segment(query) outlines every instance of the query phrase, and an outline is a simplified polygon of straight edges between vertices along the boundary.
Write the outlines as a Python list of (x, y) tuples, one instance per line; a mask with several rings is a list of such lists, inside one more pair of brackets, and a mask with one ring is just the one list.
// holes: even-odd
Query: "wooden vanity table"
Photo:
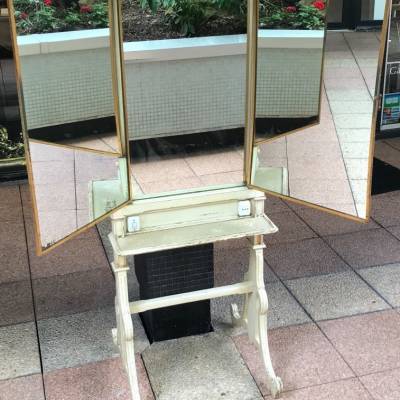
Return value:
[[(259, 348), (266, 371), (266, 379), (274, 399), (282, 392), (282, 381), (274, 372), (268, 347), (267, 324), (268, 300), (264, 282), (264, 248), (263, 235), (275, 233), (278, 229), (264, 213), (264, 193), (243, 187), (196, 193), (138, 200), (111, 215), (112, 231), (108, 236), (114, 251), (113, 271), (116, 283), (116, 297), (115, 302), (117, 321), (117, 328), (113, 330), (114, 342), (118, 345), (128, 377), (133, 400), (140, 399), (135, 362), (133, 325), (131, 315), (150, 310), (209, 299), (233, 295), (245, 295), (246, 299), (244, 309), (240, 311), (235, 303), (231, 305), (232, 323), (246, 325), (250, 341)], [(128, 285), (127, 274), (129, 269), (126, 257), (141, 254), (240, 238), (248, 238), (250, 249), (249, 268), (242, 282), (230, 285), (151, 299), (130, 302), (128, 294)], [(129, 232), (132, 217), (135, 222), (135, 232)]]

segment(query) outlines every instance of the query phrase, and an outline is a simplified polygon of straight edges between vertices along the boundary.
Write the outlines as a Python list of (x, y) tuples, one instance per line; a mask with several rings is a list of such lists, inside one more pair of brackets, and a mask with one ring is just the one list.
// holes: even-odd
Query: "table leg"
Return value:
[(129, 269), (126, 258), (127, 257), (115, 256), (113, 267), (113, 271), (115, 276), (116, 288), (115, 306), (116, 314), (117, 328), (113, 330), (112, 335), (113, 334), (114, 343), (119, 347), (120, 354), (128, 377), (132, 398), (132, 400), (140, 400), (140, 396), (136, 368), (134, 346), (134, 333), (132, 319), (129, 306), (128, 284), (127, 273)]
[(235, 324), (244, 324), (247, 328), (250, 341), (258, 347), (267, 373), (267, 383), (273, 397), (279, 397), (283, 389), (282, 379), (277, 377), (274, 371), (271, 360), (268, 342), (267, 317), (268, 309), (268, 299), (264, 282), (264, 266), (263, 253), (265, 246), (263, 243), (262, 236), (257, 236), (253, 238), (250, 255), (249, 270), (245, 276), (245, 280), (251, 280), (254, 284), (254, 291), (248, 295), (247, 294), (244, 309), (241, 316), (236, 305), (232, 305), (232, 316)]

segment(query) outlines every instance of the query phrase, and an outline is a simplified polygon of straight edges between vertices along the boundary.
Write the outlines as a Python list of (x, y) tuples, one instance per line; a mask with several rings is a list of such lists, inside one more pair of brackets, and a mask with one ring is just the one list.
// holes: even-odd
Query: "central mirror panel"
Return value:
[(246, 26), (247, 12), (244, 1), (231, 2), (167, 1), (133, 1), (125, 0), (123, 4), (124, 58), (128, 123), (131, 159), (131, 167), (134, 183), (133, 199), (145, 196), (155, 196), (173, 192), (205, 190), (210, 188), (243, 185), (244, 154), (243, 150), (245, 117), (246, 83)]
[(109, 7), (108, 0), (101, 0), (94, 2), (42, 2), (14, 0), (15, 17), (19, 58), (20, 77), (23, 88), (23, 95), (27, 129), (30, 139), (120, 154), (121, 151), (117, 134), (114, 105), (112, 69), (111, 61), (112, 57), (109, 22)]

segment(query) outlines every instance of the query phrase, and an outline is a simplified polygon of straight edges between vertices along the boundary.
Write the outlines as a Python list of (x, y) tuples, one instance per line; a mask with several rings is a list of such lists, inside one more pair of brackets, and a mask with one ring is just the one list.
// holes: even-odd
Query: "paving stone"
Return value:
[(373, 397), (374, 399), (385, 400), (392, 400), (400, 398), (400, 369), (394, 369), (396, 370), (389, 371), (363, 376), (359, 378), (362, 383)]
[(147, 349), (143, 354), (143, 359), (157, 400), (214, 400), (224, 398), (232, 400), (250, 400), (263, 399), (258, 389), (231, 339), (223, 335), (211, 333), (200, 336), (196, 336), (156, 343)]
[(75, 272), (87, 271), (99, 268), (108, 269), (109, 267), (103, 246), (96, 229), (92, 228), (77, 237), (70, 240), (45, 255), (39, 256), (36, 255), (33, 225), (31, 221), (26, 220), (25, 225), (29, 250), (30, 264), (33, 279), (43, 278), (67, 274)]
[(388, 265), (375, 267), (360, 270), (360, 275), (383, 297), (388, 303), (394, 307), (400, 307), (400, 263)]
[(349, 264), (355, 268), (360, 268), (400, 262), (400, 242), (384, 229), (373, 229), (364, 231), (351, 233), (343, 235), (331, 236), (325, 239), (334, 250)]
[[(351, 370), (317, 327), (313, 323), (304, 325), (281, 328), (269, 331), (269, 345), (275, 373), (283, 379), (284, 391), (288, 391), (335, 381), (355, 376)], [(270, 395), (266, 383), (266, 372), (260, 354), (256, 347), (249, 342), (247, 336), (238, 336), (233, 339), (264, 396)]]
[(319, 239), (311, 239), (295, 242), (268, 246), (265, 252), (265, 259), (273, 271), (282, 279), (290, 279), (300, 277), (344, 271), (348, 269), (348, 267), (323, 240)]
[(276, 233), (271, 235), (264, 236), (264, 242), (268, 245), (272, 244), (283, 243), (302, 240), (312, 238), (317, 236), (293, 211), (286, 211), (284, 212), (274, 213), (268, 214), (269, 217), (278, 228), (280, 230)]
[[(118, 350), (114, 344), (112, 339), (111, 330), (116, 327), (114, 307), (93, 311), (56, 318), (39, 321), (38, 326), (42, 357), (43, 367), (45, 372), (61, 369), (98, 361), (118, 356)], [(149, 344), (147, 337), (141, 324), (139, 316), (134, 315), (135, 348), (136, 352), (142, 352)]]
[(26, 252), (26, 244), (24, 224), (23, 221), (2, 221), (0, 225), (0, 251), (4, 251), (11, 248), (15, 251)]
[(321, 211), (308, 208), (297, 208), (295, 211), (310, 227), (320, 235), (323, 236), (347, 233), (377, 228), (378, 226), (373, 220), (368, 223), (363, 223), (357, 222), (334, 215), (326, 213)]
[(242, 239), (237, 239), (221, 241), (217, 242), (214, 243), (214, 251), (230, 249), (243, 249), (243, 248), (247, 249), (249, 246), (249, 240), (246, 238), (240, 238)]
[(90, 238), (86, 239), (78, 238), (69, 241), (53, 250), (48, 254), (41, 256), (37, 256), (34, 251), (30, 251), (30, 262), (33, 279), (43, 278), (83, 271), (87, 271), (99, 268), (109, 269), (109, 264), (103, 247), (99, 238)]
[(321, 328), (335, 347), (357, 375), (358, 376), (370, 374), (392, 369), (400, 368), (400, 314), (393, 310), (357, 316), (319, 323)]
[(389, 308), (389, 305), (380, 297), (364, 282), (353, 272), (349, 271), (335, 274), (297, 279), (286, 282), (287, 286), (315, 321), (325, 320), (375, 311)]
[(22, 222), (22, 207), (19, 189), (18, 185), (6, 185), (0, 184), (0, 200), (1, 198), (0, 207), (0, 221), (4, 222), (5, 221), (16, 222), (14, 221)]
[(100, 238), (102, 242), (104, 248), (108, 259), (110, 263), (113, 261), (113, 252), (111, 244), (108, 238), (109, 233), (113, 230), (112, 229), (111, 220), (108, 218), (96, 225), (97, 230)]
[(277, 197), (270, 195), (266, 195), (265, 206), (264, 205), (265, 211), (265, 212), (268, 216), (271, 213), (281, 212), (288, 211), (290, 210), (288, 206), (284, 201)]
[(11, 379), (27, 375), (40, 373), (41, 372), (39, 355), (37, 341), (36, 329), (34, 323), (30, 322), (16, 325), (12, 325), (0, 328), (0, 380)]
[[(268, 328), (271, 329), (284, 326), (295, 325), (310, 322), (310, 319), (298, 303), (288, 291), (281, 282), (274, 282), (266, 285), (266, 289), (269, 301), (268, 324)], [(244, 300), (244, 296), (231, 296), (211, 300), (211, 306), (214, 330), (221, 330), (227, 334), (233, 336), (242, 334), (246, 331), (243, 327), (236, 328), (232, 327), (231, 318), (230, 306), (234, 303), (238, 304), (239, 310), (243, 310)]]
[[(46, 393), (46, 400), (116, 400), (132, 400), (131, 394), (127, 378), (120, 357), (99, 362), (87, 364), (80, 367), (64, 369), (45, 374), (44, 377)], [(140, 357), (136, 357), (136, 362), (141, 400), (154, 400), (147, 376)]]
[(2, 381), (0, 381), (0, 400), (45, 400), (42, 378), (41, 374), (32, 375), (18, 378)]
[(29, 280), (20, 281), (3, 284), (0, 284), (0, 326), (16, 324), (26, 322), (34, 321), (33, 304), (31, 285)]
[(377, 141), (375, 147), (374, 157), (387, 163), (391, 165), (396, 168), (400, 168), (400, 154), (399, 150), (386, 143), (383, 141)]
[[(356, 377), (351, 379), (348, 379), (321, 385), (306, 388), (284, 393), (281, 399), (285, 400), (342, 400), (346, 399), (351, 400), (372, 400), (367, 390), (362, 385)], [(273, 398), (269, 396), (264, 399), (269, 400)]]
[(36, 311), (38, 320), (103, 308), (114, 304), (115, 290), (115, 284), (110, 270), (100, 269), (94, 269), (96, 270), (80, 272), (64, 275), (58, 275), (47, 278), (37, 279), (33, 280), (33, 289), (35, 300)]
[(400, 240), (400, 226), (393, 226), (395, 227), (390, 227), (386, 229), (390, 232), (396, 237)]
[(7, 283), (29, 279), (30, 279), (28, 259), (26, 248), (23, 246), (16, 246), (18, 248), (8, 245), (2, 249), (0, 244), (0, 258), (1, 262), (0, 283)]
[[(232, 284), (242, 282), (244, 278), (244, 273), (248, 271), (249, 267), (249, 261), (250, 251), (248, 246), (247, 248), (235, 249), (227, 249), (221, 250), (215, 249), (214, 254), (214, 276), (215, 286), (219, 286)], [(277, 281), (277, 278), (266, 263), (264, 266), (264, 278), (265, 282)]]
[(378, 195), (372, 196), (372, 218), (384, 227), (396, 226), (400, 225), (400, 191)]

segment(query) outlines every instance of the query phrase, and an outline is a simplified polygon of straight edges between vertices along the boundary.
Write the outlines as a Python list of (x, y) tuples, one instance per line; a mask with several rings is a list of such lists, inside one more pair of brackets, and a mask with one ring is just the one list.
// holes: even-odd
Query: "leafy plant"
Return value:
[(155, 13), (159, 8), (163, 8), (167, 17), (173, 25), (185, 35), (191, 35), (195, 34), (199, 27), (211, 19), (223, 14), (240, 18), (244, 18), (246, 9), (247, 0), (140, 0), (140, 3), (143, 8), (148, 7)]
[(108, 26), (108, 0), (15, 0), (14, 3), (17, 29), (19, 34), (27, 34), (47, 32), (53, 32), (78, 29), (101, 28)]
[(310, 1), (302, 0), (304, 1), (290, 2), (285, 3), (276, 1), (277, 2), (265, 1), (264, 12), (260, 19), (261, 26), (265, 28), (297, 29), (316, 30), (324, 29), (325, 25), (325, 19), (326, 7), (325, 0)]
[(13, 141), (9, 139), (7, 130), (4, 126), (0, 126), (0, 159), (9, 159), (16, 158), (24, 156), (24, 146), (22, 137), (22, 133), (20, 136), (19, 141)]

